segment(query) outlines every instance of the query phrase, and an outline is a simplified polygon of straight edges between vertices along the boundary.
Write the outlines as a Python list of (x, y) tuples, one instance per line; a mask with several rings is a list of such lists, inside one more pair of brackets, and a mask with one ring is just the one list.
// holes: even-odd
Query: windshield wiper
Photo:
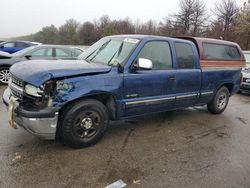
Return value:
[[(122, 50), (124, 43), (123, 41), (119, 48), (114, 54), (108, 62), (107, 65), (115, 65), (114, 64), (114, 62), (111, 64), (111, 62), (116, 55), (116, 53), (118, 58)], [(117, 62), (116, 60), (117, 64), (119, 64), (118, 60)]]
[[(98, 49), (97, 49), (90, 54), (90, 55), (85, 58), (85, 60), (92, 61), (104, 48), (108, 45), (111, 40), (108, 41), (101, 45), (102, 46)], [(96, 51), (96, 53), (91, 59), (87, 59), (92, 56)]]

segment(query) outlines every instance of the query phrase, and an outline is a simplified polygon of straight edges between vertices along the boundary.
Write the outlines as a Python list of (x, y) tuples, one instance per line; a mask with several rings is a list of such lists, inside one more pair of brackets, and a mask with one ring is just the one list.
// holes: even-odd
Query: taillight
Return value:
[(241, 72), (240, 84), (241, 85), (242, 85), (243, 79), (243, 74)]

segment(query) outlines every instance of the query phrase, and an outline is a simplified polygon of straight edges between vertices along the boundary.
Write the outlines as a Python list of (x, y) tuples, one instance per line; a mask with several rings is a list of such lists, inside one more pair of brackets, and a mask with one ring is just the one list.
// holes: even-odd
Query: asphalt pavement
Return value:
[[(93, 187), (102, 188), (118, 180), (124, 181), (128, 187), (147, 187), (151, 188), (166, 187), (178, 187), (194, 188), (198, 187), (235, 188), (250, 187), (250, 95), (238, 94), (230, 98), (230, 104), (222, 115), (213, 115), (208, 112), (205, 107), (191, 108), (176, 111), (157, 114), (125, 121), (112, 122), (108, 131), (104, 137), (97, 145), (87, 148), (75, 150), (67, 147), (58, 142), (41, 140), (21, 129), (15, 130), (9, 127), (7, 121), (8, 116), (5, 106), (0, 101), (0, 188), (13, 187), (54, 187)], [(0, 95), (2, 96), (5, 87), (0, 86)]]

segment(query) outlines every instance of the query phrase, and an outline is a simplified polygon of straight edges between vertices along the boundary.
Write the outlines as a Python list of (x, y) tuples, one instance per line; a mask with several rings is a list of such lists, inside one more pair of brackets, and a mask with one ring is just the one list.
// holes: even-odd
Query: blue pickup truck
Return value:
[(9, 124), (14, 128), (21, 127), (33, 134), (46, 139), (60, 138), (68, 146), (79, 148), (89, 146), (98, 142), (108, 128), (109, 120), (115, 120), (129, 118), (142, 115), (200, 105), (207, 105), (208, 110), (215, 115), (223, 112), (227, 106), (230, 96), (239, 90), (241, 82), (241, 67), (246, 63), (240, 48), (237, 44), (220, 40), (184, 37), (180, 38), (171, 38), (156, 36), (126, 35), (117, 35), (103, 38), (94, 44), (80, 56), (78, 60), (67, 61), (61, 60), (54, 61), (38, 60), (18, 63), (12, 66), (10, 70), (11, 75), (9, 86), (4, 92), (3, 101), (8, 106), (9, 118)]

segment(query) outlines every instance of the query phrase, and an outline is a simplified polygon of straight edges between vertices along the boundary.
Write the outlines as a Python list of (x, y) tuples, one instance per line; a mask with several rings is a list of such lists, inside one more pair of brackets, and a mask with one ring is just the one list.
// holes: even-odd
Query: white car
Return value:
[(244, 57), (245, 55), (246, 63), (246, 68), (243, 68), (242, 73), (243, 77), (243, 81), (241, 86), (240, 91), (246, 92), (250, 92), (250, 51), (243, 51)]
[(244, 57), (245, 55), (246, 63), (246, 68), (250, 68), (250, 51), (243, 51)]
[(3, 57), (12, 57), (10, 56), (12, 55), (7, 52), (0, 51), (0, 60), (2, 56)]

